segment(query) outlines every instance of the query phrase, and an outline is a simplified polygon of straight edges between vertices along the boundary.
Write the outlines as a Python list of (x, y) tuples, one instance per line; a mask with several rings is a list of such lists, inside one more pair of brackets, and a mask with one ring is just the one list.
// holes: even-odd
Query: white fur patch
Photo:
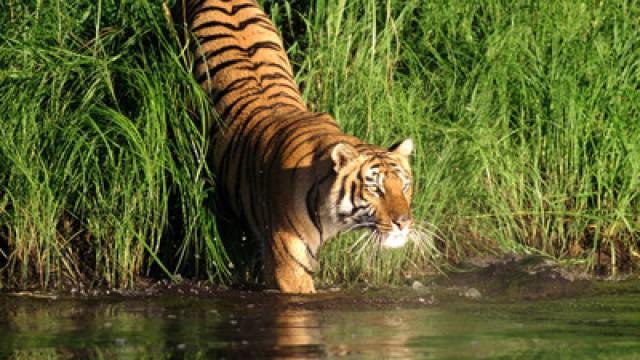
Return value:
[(341, 199), (339, 204), (338, 205), (338, 214), (350, 214), (352, 211), (354, 206), (353, 205), (350, 200), (348, 196), (345, 196), (345, 197)]
[(408, 239), (409, 229), (407, 228), (401, 230), (394, 224), (391, 231), (383, 238), (381, 245), (385, 248), (398, 248), (403, 247), (406, 243)]

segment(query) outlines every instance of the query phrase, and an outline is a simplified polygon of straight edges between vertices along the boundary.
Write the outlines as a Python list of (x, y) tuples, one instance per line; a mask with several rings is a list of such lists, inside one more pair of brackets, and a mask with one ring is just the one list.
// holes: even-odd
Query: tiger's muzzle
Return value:
[(406, 244), (408, 240), (408, 236), (411, 230), (413, 223), (410, 215), (401, 215), (396, 218), (392, 220), (391, 229), (382, 233), (381, 244), (382, 248), (398, 248), (402, 247)]

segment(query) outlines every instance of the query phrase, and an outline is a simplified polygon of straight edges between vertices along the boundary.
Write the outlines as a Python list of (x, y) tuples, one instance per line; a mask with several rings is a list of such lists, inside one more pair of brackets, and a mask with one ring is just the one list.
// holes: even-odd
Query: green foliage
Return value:
[[(312, 109), (333, 113), (345, 131), (373, 143), (389, 145), (410, 135), (418, 146), (414, 157), (415, 187), (414, 214), (429, 231), (428, 246), (381, 253), (369, 248), (353, 256), (354, 236), (343, 236), (323, 249), (320, 281), (368, 281), (379, 285), (442, 263), (437, 257), (452, 260), (480, 252), (539, 252), (597, 267), (604, 263), (614, 269), (634, 263), (638, 255), (640, 144), (640, 5), (633, 1), (605, 2), (566, 1), (544, 2), (484, 0), (480, 1), (360, 0), (266, 1), (262, 2), (283, 33), (305, 97)], [(173, 26), (159, 1), (7, 1), (0, 3), (0, 208), (0, 286), (57, 285), (64, 279), (126, 286), (161, 260), (168, 273), (194, 269), (215, 279), (225, 278), (226, 263), (206, 200), (213, 189), (207, 183), (205, 125), (192, 120), (213, 118), (205, 97), (193, 80)]]
[[(203, 268), (212, 278), (226, 273), (225, 255), (214, 235), (213, 218), (204, 203), (210, 188), (204, 181), (208, 174), (203, 158), (206, 152), (205, 129), (196, 127), (190, 116), (210, 117), (208, 104), (183, 62), (174, 29), (164, 16), (161, 4), (99, 2), (35, 2), (9, 1), (2, 10), (1, 28), (9, 30), (0, 42), (0, 92), (4, 96), (0, 105), (0, 195), (5, 205), (0, 213), (1, 235), (7, 249), (2, 274), (4, 286), (59, 286), (63, 281), (101, 283), (111, 286), (131, 286), (135, 277), (155, 265), (172, 275), (157, 257), (162, 247), (171, 249), (166, 258), (178, 270), (183, 262)], [(168, 238), (170, 229), (183, 236), (178, 241)], [(168, 204), (170, 199), (180, 199), (179, 205)]]

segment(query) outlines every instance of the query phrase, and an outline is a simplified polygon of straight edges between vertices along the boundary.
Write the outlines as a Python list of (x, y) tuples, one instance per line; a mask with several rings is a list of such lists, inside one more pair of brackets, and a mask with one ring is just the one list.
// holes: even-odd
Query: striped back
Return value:
[(293, 77), (293, 72), (279, 35), (268, 16), (263, 12), (254, 0), (193, 0), (188, 2), (186, 12), (191, 32), (195, 35), (195, 75), (199, 83), (211, 96), (216, 110), (223, 120), (228, 123), (244, 118), (256, 107), (263, 105), (276, 106), (287, 105), (306, 110), (305, 106)]

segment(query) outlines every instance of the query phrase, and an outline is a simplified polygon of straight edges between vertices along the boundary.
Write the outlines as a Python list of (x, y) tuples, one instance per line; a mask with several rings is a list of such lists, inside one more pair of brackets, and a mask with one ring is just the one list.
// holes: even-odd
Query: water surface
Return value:
[(390, 292), (339, 292), (310, 297), (227, 291), (216, 295), (196, 296), (171, 295), (147, 297), (121, 297), (46, 299), (21, 296), (0, 295), (0, 358), (34, 359), (99, 358), (188, 358), (192, 359), (315, 358), (337, 357), (358, 359), (405, 358), (463, 359), (468, 358), (630, 358), (640, 358), (640, 290), (634, 285), (622, 291), (602, 291), (588, 295), (531, 301), (517, 299), (448, 297), (407, 289)]

